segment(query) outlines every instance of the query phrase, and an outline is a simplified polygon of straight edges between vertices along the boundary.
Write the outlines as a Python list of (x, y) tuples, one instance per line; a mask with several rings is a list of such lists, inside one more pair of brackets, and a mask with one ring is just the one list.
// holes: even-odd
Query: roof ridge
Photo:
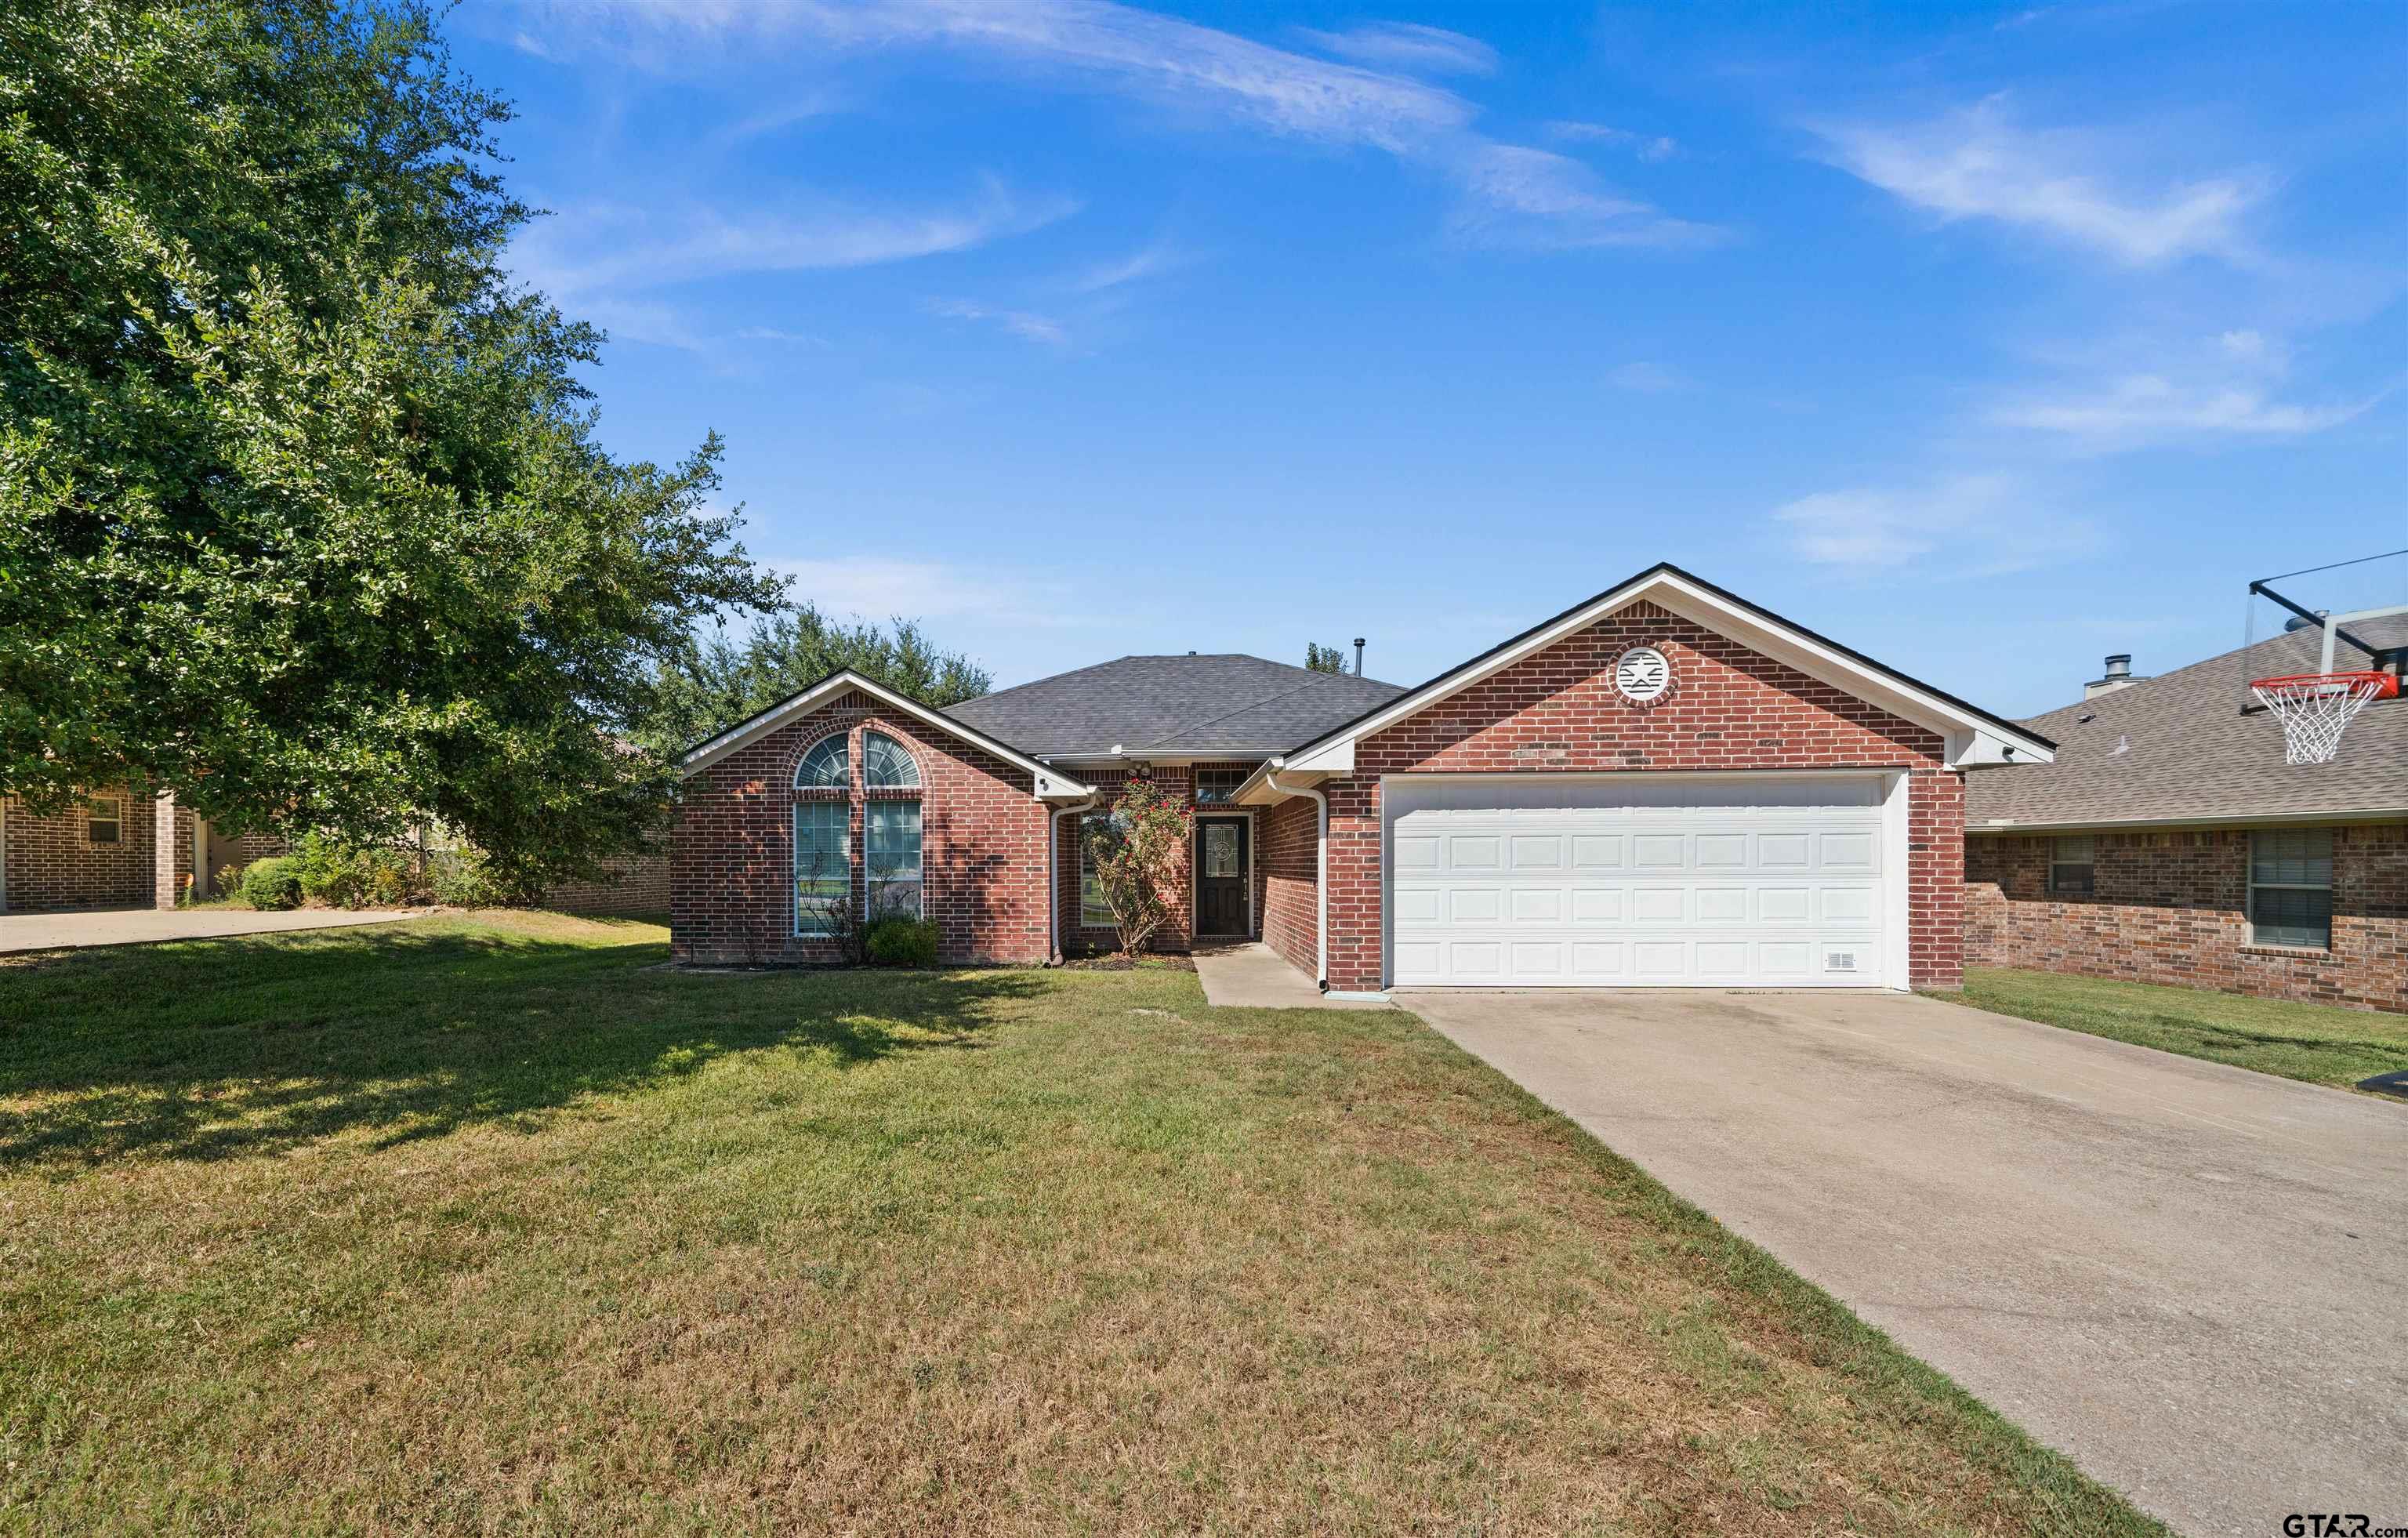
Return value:
[(1183, 726), (1140, 745), (1144, 747), (1156, 746), (1191, 732), (1197, 731), (1315, 686), (1326, 675), (1317, 676), (1286, 690), (1256, 699), (1215, 717)]

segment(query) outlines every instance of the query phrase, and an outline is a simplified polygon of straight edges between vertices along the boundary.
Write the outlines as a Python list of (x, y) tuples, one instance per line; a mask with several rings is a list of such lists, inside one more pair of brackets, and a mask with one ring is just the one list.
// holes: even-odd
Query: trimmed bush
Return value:
[(282, 857), (269, 857), (254, 861), (245, 868), (241, 878), (238, 896), (244, 904), (256, 910), (274, 911), (289, 910), (299, 906), (303, 897), (301, 879), (294, 860)]
[(891, 917), (875, 921), (867, 930), (865, 946), (872, 962), (881, 966), (920, 968), (935, 965), (939, 947), (939, 930), (933, 923), (924, 919)]

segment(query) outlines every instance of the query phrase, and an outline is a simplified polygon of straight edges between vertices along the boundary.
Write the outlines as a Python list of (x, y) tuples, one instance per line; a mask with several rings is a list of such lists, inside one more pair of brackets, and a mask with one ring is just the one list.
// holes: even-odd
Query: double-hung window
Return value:
[(122, 803), (117, 798), (100, 798), (90, 800), (87, 807), (87, 842), (96, 845), (114, 845), (122, 842)]
[(805, 755), (795, 778), (794, 865), (796, 886), (796, 935), (808, 938), (824, 938), (837, 934), (851, 898), (852, 875), (850, 850), (851, 766), (847, 737), (839, 734), (824, 740)]
[(1096, 859), (1115, 850), (1125, 836), (1123, 820), (1111, 812), (1092, 812), (1082, 816), (1080, 827), (1080, 926), (1086, 927), (1113, 927), (1117, 921), (1095, 870)]
[(2253, 944), (2327, 950), (2330, 948), (2333, 836), (2330, 829), (2259, 830), (2250, 834), (2249, 913)]
[(867, 730), (863, 737), (865, 808), (865, 847), (867, 909), (870, 918), (924, 916), (922, 783), (917, 765), (903, 745), (882, 733)]
[(2091, 835), (2056, 837), (2052, 841), (2047, 889), (2053, 894), (2089, 896), (2095, 892), (2095, 840)]

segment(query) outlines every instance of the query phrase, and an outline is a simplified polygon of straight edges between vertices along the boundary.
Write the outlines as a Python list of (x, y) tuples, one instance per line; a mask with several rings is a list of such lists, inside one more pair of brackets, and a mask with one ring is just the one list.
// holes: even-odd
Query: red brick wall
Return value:
[(591, 915), (653, 916), (668, 913), (671, 906), (670, 855), (665, 849), (606, 859), (604, 877), (594, 881), (558, 883), (543, 890), (538, 906), (567, 913)]
[[(1062, 954), (1069, 956), (1109, 955), (1119, 947), (1118, 931), (1111, 927), (1082, 924), (1080, 902), (1079, 813), (1061, 817), (1056, 865)], [(1191, 948), (1192, 887), (1182, 874), (1180, 909), (1171, 922), (1151, 941), (1150, 951), (1182, 954)], [(1121, 794), (1129, 776), (1122, 771), (1081, 772), (1080, 779), (1098, 791), (1095, 812), (1107, 811)], [(1193, 772), (1188, 767), (1164, 766), (1154, 769), (1150, 776), (1157, 785), (1182, 798), (1193, 798)]]
[(1318, 977), (1318, 808), (1310, 797), (1292, 797), (1262, 812), (1256, 819), (1259, 867), (1265, 890), (1258, 910), (1262, 940), (1307, 977)]
[[(154, 905), (157, 876), (153, 857), (157, 818), (149, 794), (122, 784), (87, 793), (115, 799), (119, 804), (119, 842), (94, 845), (88, 838), (89, 817), (80, 805), (58, 816), (36, 816), (12, 798), (0, 812), (5, 821), (7, 907), (13, 913)], [(190, 870), (188, 846), (181, 870)]]
[(966, 742), (886, 712), (865, 695), (850, 694), (759, 739), (688, 780), (671, 840), (670, 908), (673, 955), (682, 960), (722, 962), (829, 962), (842, 959), (829, 941), (794, 937), (792, 807), (794, 774), (804, 753), (832, 731), (851, 734), (853, 783), (850, 835), (856, 909), (863, 897), (860, 730), (867, 725), (893, 737), (912, 752), (921, 771), (924, 912), (939, 927), (942, 960), (1034, 963), (1046, 959), (1045, 841), (1048, 809), (1034, 798), (1028, 774)]
[(2408, 826), (2380, 823), (2334, 828), (2332, 947), (2327, 955), (2251, 947), (2245, 910), (2249, 842), (2246, 829), (2095, 834), (2094, 893), (2086, 898), (2052, 894), (2046, 888), (2052, 840), (2045, 836), (1975, 836), (1964, 841), (1968, 961), (1971, 965), (2022, 968), (2408, 1013)]
[[(1910, 976), (1917, 986), (1950, 988), (1961, 983), (1962, 794), (1958, 775), (1941, 768), (1945, 746), (1937, 735), (1651, 604), (1642, 601), (1356, 744), (1355, 774), (1329, 783), (1329, 983), (1332, 989), (1369, 991), (1382, 986), (1380, 775), (1417, 772), (1564, 772), (1899, 768), (1910, 769)], [(1624, 650), (1654, 644), (1670, 660), (1674, 683), (1663, 697), (1641, 707), (1624, 700), (1612, 685), (1611, 670)]]

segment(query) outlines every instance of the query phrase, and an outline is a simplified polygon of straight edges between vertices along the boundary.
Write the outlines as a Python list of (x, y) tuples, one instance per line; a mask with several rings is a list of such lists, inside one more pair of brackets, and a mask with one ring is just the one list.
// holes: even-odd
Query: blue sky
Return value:
[(2020, 714), (2065, 703), (2113, 649), (2152, 672), (2238, 644), (2245, 579), (2408, 544), (2408, 10), (2377, 5), (1842, 9), (1475, 6), (1126, 7), (1083, 0), (873, 0), (844, 6), (736, 0), (483, 1), (452, 14), (460, 62), (522, 110), (504, 136), (515, 188), (551, 212), (513, 250), (517, 271), (613, 335), (595, 381), (612, 449), (668, 460), (717, 428), (751, 549), (830, 611), (915, 617), (1010, 683), (1128, 652), (1234, 650), (1300, 661), (1306, 642), (1368, 636), (1372, 674), (1414, 683), (1661, 558), (1985, 705)]

